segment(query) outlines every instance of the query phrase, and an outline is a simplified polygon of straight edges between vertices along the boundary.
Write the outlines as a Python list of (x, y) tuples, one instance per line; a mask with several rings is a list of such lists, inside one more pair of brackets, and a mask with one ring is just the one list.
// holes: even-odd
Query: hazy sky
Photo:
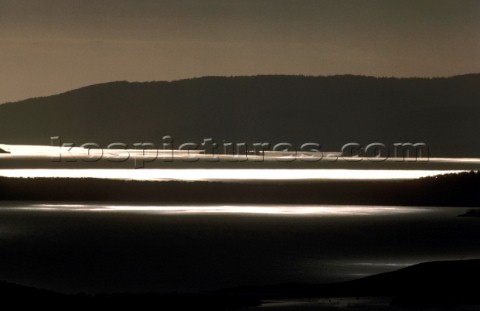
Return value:
[(170, 1), (136, 0), (102, 0), (90, 1), (68, 0), (0, 0), (0, 102), (11, 101), (36, 96), (48, 95), (91, 84), (116, 80), (144, 81), (151, 80), (168, 80), (209, 75), (292, 74), (323, 75), (351, 73), (381, 76), (446, 76), (480, 71), (480, 1), (456, 0), (364, 0), (174, 0)]

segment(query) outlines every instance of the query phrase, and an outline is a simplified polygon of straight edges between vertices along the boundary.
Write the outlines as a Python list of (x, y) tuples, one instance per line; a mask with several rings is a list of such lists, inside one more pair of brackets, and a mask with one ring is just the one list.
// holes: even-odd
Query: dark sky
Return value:
[(51, 94), (86, 85), (115, 80), (143, 81), (152, 80), (169, 80), (208, 75), (293, 74), (324, 75), (349, 73), (382, 76), (446, 76), (480, 71), (480, 1), (470, 0), (381, 0), (256, 0), (175, 0), (171, 1), (107, 0), (86, 1), (70, 0), (0, 0), (0, 102)]

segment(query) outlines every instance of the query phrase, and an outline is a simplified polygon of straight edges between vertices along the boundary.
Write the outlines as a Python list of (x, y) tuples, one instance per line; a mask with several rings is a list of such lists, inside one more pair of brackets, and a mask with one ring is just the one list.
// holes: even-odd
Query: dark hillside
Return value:
[(426, 142), (433, 156), (480, 156), (480, 141), (478, 137), (480, 109), (480, 75), (468, 75), (435, 79), (413, 78), (404, 79), (355, 76), (323, 77), (283, 76), (226, 77), (209, 77), (171, 82), (155, 82), (141, 83), (115, 82), (90, 86), (53, 96), (0, 105), (0, 143), (50, 145), (49, 137), (61, 136), (65, 142), (85, 143), (94, 142), (105, 147), (108, 143), (119, 142), (130, 144), (137, 142), (152, 142), (161, 145), (163, 135), (172, 135), (178, 144), (188, 141), (199, 143), (206, 137), (236, 142), (289, 142), (297, 146), (309, 141), (322, 144), (324, 150), (338, 150), (344, 143), (355, 142), (363, 144), (378, 142), (390, 145), (397, 142)]

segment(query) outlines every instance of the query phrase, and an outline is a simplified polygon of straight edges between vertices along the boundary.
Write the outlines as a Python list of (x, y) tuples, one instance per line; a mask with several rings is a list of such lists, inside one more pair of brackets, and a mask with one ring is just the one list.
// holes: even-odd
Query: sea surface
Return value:
[(88, 203), (2, 202), (0, 206), (0, 280), (73, 293), (78, 292), (186, 292), (212, 290), (243, 285), (255, 285), (291, 282), (321, 283), (342, 281), (394, 270), (425, 261), (480, 258), (480, 218), (456, 217), (466, 212), (466, 208), (373, 206), (217, 205), (180, 206), (170, 205), (135, 206)]

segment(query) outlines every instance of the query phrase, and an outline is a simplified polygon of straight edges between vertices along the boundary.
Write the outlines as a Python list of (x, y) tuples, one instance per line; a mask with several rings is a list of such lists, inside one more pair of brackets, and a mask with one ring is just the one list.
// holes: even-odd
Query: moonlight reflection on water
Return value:
[(282, 215), (333, 216), (364, 216), (385, 215), (406, 214), (427, 212), (432, 210), (427, 208), (383, 206), (316, 206), (294, 205), (229, 205), (187, 206), (183, 205), (175, 206), (149, 206), (135, 205), (131, 206), (127, 205), (73, 204), (34, 204), (24, 206), (7, 208), (15, 210), (49, 211), (64, 212), (124, 212), (147, 214), (193, 214), (237, 214)]
[[(387, 206), (269, 205), (256, 204), (242, 205), (121, 205), (88, 202), (64, 203), (40, 202), (1, 202), (0, 210), (0, 280), (71, 292), (154, 291), (193, 291), (269, 283), (301, 282), (312, 283), (335, 282), (398, 269), (408, 265), (427, 261), (478, 258), (479, 242), (480, 230), (477, 219), (458, 217), (465, 209), (454, 207), (405, 207)], [(45, 270), (49, 270), (49, 277), (45, 278)]]
[(263, 180), (377, 180), (400, 179), (412, 179), (429, 176), (433, 176), (441, 174), (463, 172), (456, 170), (445, 171), (441, 170), (382, 170), (340, 169), (140, 169), (136, 170), (132, 169), (0, 169), (0, 176), (6, 177), (27, 178), (96, 178), (111, 179), (134, 180), (147, 180), (164, 181), (173, 180), (196, 181), (240, 181)]

